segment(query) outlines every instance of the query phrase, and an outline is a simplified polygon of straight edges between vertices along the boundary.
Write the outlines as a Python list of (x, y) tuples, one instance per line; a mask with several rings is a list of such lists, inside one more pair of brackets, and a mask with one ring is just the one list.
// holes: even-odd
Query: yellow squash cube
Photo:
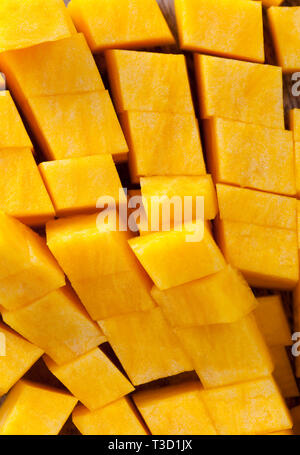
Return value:
[(136, 435), (140, 436), (148, 434), (137, 412), (131, 402), (129, 398), (122, 398), (95, 411), (91, 412), (83, 406), (76, 407), (72, 415), (73, 422), (82, 435), (106, 435), (104, 436), (129, 435), (131, 436)]
[(249, 286), (240, 273), (227, 265), (223, 270), (198, 280), (194, 281), (162, 291), (154, 286), (151, 292), (152, 296), (156, 302), (162, 309), (166, 318), (171, 325), (175, 327), (189, 327), (223, 323), (229, 323), (237, 321), (252, 311), (256, 307), (257, 303), (255, 298)]
[(272, 346), (270, 349), (271, 356), (274, 364), (274, 370), (273, 375), (282, 393), (283, 397), (287, 398), (299, 396), (299, 391), (296, 380), (294, 375), (292, 366), (285, 347), (283, 346)]
[(120, 180), (119, 176), (113, 161), (112, 156), (108, 155), (96, 155), (78, 158), (45, 162), (39, 165), (39, 169), (54, 206), (57, 216), (62, 216), (79, 213), (92, 212), (96, 211), (96, 205), (99, 198), (104, 197), (113, 198), (117, 204), (124, 203), (126, 199)]
[(119, 231), (119, 227), (115, 226), (113, 220), (108, 223), (97, 221), (97, 215), (87, 215), (57, 220), (47, 224), (47, 242), (50, 249), (69, 278), (72, 285), (91, 316), (95, 320), (135, 311), (144, 311), (153, 307), (154, 303), (150, 295), (151, 282), (134, 256), (127, 242), (129, 233)]
[(24, 148), (26, 147), (32, 149), (33, 147), (30, 139), (23, 124), (20, 116), (9, 91), (5, 91), (0, 93), (0, 119), (1, 125), (0, 148)]
[[(259, 62), (264, 62), (264, 48), (263, 29), (262, 8), (261, 3), (246, 2), (243, 0), (216, 0), (212, 2), (209, 0), (175, 0), (175, 5), (177, 22), (179, 33), (180, 47), (184, 49), (218, 55)], [(251, 40), (247, 39), (251, 36)]]
[(185, 59), (183, 55), (117, 50), (108, 50), (105, 54), (111, 88), (117, 112), (131, 111), (166, 112), (181, 114), (194, 114), (194, 110)]
[(77, 399), (62, 391), (27, 381), (21, 380), (13, 388), (0, 408), (0, 435), (57, 435), (70, 415), (77, 402)]
[(195, 63), (199, 94), (201, 118), (220, 117), (242, 122), (251, 123), (272, 128), (284, 128), (283, 94), (282, 79), (282, 70), (278, 67), (234, 60), (211, 56), (199, 55), (195, 55)]
[(72, 0), (68, 7), (69, 11), (78, 31), (80, 31), (84, 33), (92, 51), (97, 52), (112, 48), (124, 49), (143, 47), (141, 48), (166, 45), (176, 43), (161, 12), (156, 0), (111, 0)]
[(133, 395), (134, 402), (150, 430), (153, 435), (217, 435), (216, 431), (209, 414), (209, 409), (206, 409), (201, 397), (201, 387), (199, 382), (188, 382), (177, 385), (151, 390), (151, 389), (139, 392)]
[(68, 362), (96, 347), (106, 340), (98, 327), (90, 320), (76, 296), (71, 289), (65, 287), (51, 293), (37, 301), (15, 311), (5, 311), (2, 313), (3, 319), (8, 325), (30, 341), (45, 351), (56, 363), (61, 364)]
[(100, 321), (99, 324), (133, 384), (138, 385), (162, 378), (178, 374), (193, 369), (178, 340), (167, 323), (160, 308), (155, 308), (147, 312), (131, 313)]
[(0, 322), (0, 336), (4, 344), (4, 356), (0, 355), (0, 396), (6, 394), (9, 390), (31, 367), (39, 358), (44, 353), (41, 349), (33, 345), (8, 328), (7, 326)]
[(70, 391), (73, 395), (91, 411), (98, 409), (132, 392), (134, 388), (121, 372), (115, 366), (103, 352), (97, 348), (63, 365), (57, 365), (48, 357), (44, 358), (46, 364), (49, 369)]

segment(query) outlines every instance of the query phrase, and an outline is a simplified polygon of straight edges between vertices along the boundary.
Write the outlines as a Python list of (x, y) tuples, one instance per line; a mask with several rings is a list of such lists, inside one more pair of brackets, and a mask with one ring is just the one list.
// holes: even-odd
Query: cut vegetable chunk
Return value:
[(97, 348), (85, 354), (66, 364), (60, 366), (55, 364), (49, 357), (44, 357), (47, 366), (50, 370), (71, 392), (75, 396), (91, 411), (95, 410), (108, 404), (126, 395), (134, 390), (133, 386), (130, 383), (101, 350)]
[(77, 402), (76, 398), (62, 391), (27, 381), (20, 380), (11, 391), (0, 409), (0, 435), (57, 435), (70, 415)]
[(185, 371), (189, 371), (193, 369), (188, 358), (182, 349), (179, 341), (170, 329), (159, 308), (155, 308), (146, 312), (132, 313), (108, 319), (104, 321), (99, 321), (99, 324), (123, 366), (131, 381), (135, 385), (143, 384), (161, 378), (178, 374)]
[(283, 94), (282, 79), (282, 69), (274, 66), (239, 61), (235, 60), (203, 55), (196, 55), (195, 59), (201, 114), (202, 118), (217, 117), (222, 117), (242, 122), (251, 123), (272, 128), (284, 128)]
[(178, 385), (160, 388), (156, 390), (148, 390), (137, 393), (133, 395), (134, 401), (153, 435), (217, 435), (216, 430), (202, 400), (200, 391), (201, 391), (200, 383), (196, 382), (189, 382)]
[(55, 291), (23, 308), (13, 311), (4, 311), (2, 314), (4, 321), (11, 327), (30, 341), (44, 350), (56, 363), (61, 364), (68, 362), (94, 348), (106, 340), (100, 330), (88, 317), (76, 296), (71, 289), (65, 287)]
[(9, 91), (0, 92), (0, 117), (1, 127), (0, 144), (0, 148), (23, 148), (27, 147), (33, 150), (33, 147), (29, 137), (23, 124), (20, 116), (11, 96)]

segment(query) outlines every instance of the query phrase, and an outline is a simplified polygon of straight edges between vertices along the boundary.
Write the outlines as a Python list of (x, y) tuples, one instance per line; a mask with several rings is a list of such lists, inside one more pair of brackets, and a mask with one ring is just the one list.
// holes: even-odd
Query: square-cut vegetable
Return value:
[(77, 402), (77, 399), (62, 391), (38, 384), (27, 381), (21, 380), (13, 388), (0, 408), (0, 435), (57, 435), (70, 415)]
[(284, 309), (281, 296), (279, 295), (271, 295), (257, 298), (258, 305), (254, 312), (257, 323), (265, 339), (268, 346), (288, 346), (292, 344), (291, 331)]
[(273, 365), (267, 347), (261, 334), (257, 326), (254, 316), (251, 314), (236, 322), (228, 324), (219, 324), (199, 327), (179, 328), (174, 329), (183, 344), (191, 359), (194, 367), (204, 387), (207, 388), (217, 387), (251, 380), (260, 377), (268, 376), (273, 370)]
[(106, 340), (99, 328), (89, 319), (80, 302), (71, 289), (65, 287), (51, 293), (37, 301), (15, 311), (4, 311), (2, 314), (4, 320), (8, 325), (30, 341), (45, 351), (56, 363), (61, 364), (68, 362), (96, 347)]
[(111, 88), (117, 112), (131, 111), (166, 112), (182, 114), (194, 114), (194, 110), (185, 59), (183, 55), (117, 50), (108, 50), (105, 54)]
[(11, 96), (9, 90), (4, 92), (0, 92), (0, 117), (1, 127), (0, 144), (0, 148), (16, 147), (20, 148), (27, 147), (31, 149), (33, 148), (31, 141), (22, 122), (21, 118)]
[(299, 278), (298, 250), (297, 235), (296, 231), (260, 226), (252, 224), (224, 221), (217, 222), (217, 231), (218, 243), (227, 261), (233, 266), (241, 271), (251, 286), (282, 289), (293, 289), (297, 283)]
[(3, 337), (5, 350), (4, 351), (5, 355), (0, 356), (0, 396), (6, 394), (9, 390), (31, 367), (43, 353), (41, 349), (33, 345), (14, 332), (2, 323), (0, 323), (0, 336)]
[(43, 151), (49, 160), (75, 158), (89, 155), (112, 154), (116, 161), (126, 160), (128, 148), (120, 125), (107, 90), (73, 94), (33, 97), (29, 99), (26, 109), (27, 119), (31, 125), (42, 147)]
[(45, 363), (50, 370), (70, 391), (73, 395), (91, 411), (98, 409), (128, 394), (134, 390), (132, 385), (101, 350), (97, 348), (65, 364), (59, 366), (48, 357), (44, 357)]
[[(264, 46), (263, 29), (262, 8), (261, 3), (247, 2), (243, 0), (216, 0), (212, 2), (209, 0), (175, 0), (176, 15), (179, 32), (180, 46), (184, 49), (247, 60), (259, 62), (264, 62)], [(247, 39), (251, 36), (251, 40)]]
[(203, 157), (198, 124), (194, 115), (184, 115), (165, 113), (139, 112), (127, 112), (120, 115), (120, 119), (129, 148), (129, 162), (131, 179), (134, 183), (138, 183), (140, 176), (146, 176), (165, 175), (169, 176), (192, 175), (201, 175), (206, 174), (205, 164)]
[(146, 435), (148, 434), (137, 412), (131, 402), (129, 398), (122, 398), (95, 411), (91, 412), (83, 406), (76, 407), (72, 415), (73, 422), (82, 435), (109, 435), (113, 436), (120, 435)]
[(194, 369), (182, 348), (179, 341), (168, 325), (164, 317), (160, 308), (155, 308), (147, 312), (131, 313), (100, 321), (99, 324), (123, 366), (131, 381), (135, 385), (143, 384), (158, 379), (178, 374), (183, 372)]
[(284, 128), (282, 72), (281, 68), (274, 66), (240, 61), (211, 56), (201, 55), (195, 54), (195, 63), (199, 93), (200, 110), (202, 118), (219, 117), (265, 126), (272, 128)]
[(217, 435), (216, 431), (209, 414), (209, 410), (206, 409), (201, 397), (201, 387), (199, 382), (186, 382), (178, 385), (160, 388), (152, 390), (151, 389), (139, 392), (133, 395), (134, 402), (150, 430), (153, 435)]
[[(209, 170), (213, 175), (215, 182), (224, 183), (270, 192), (286, 195), (296, 195), (295, 169), (292, 132), (283, 130), (263, 127), (225, 119), (215, 118), (205, 121), (205, 137), (207, 148)], [(281, 164), (284, 159), (284, 166)]]
[(124, 49), (143, 47), (141, 48), (175, 44), (175, 42), (156, 0), (111, 0), (72, 0), (67, 7), (78, 30), (84, 33), (92, 51), (97, 52), (111, 48)]
[(299, 396), (299, 391), (290, 361), (285, 346), (272, 346), (270, 349), (271, 356), (275, 367), (273, 375), (281, 391), (282, 395), (286, 398)]
[(54, 206), (57, 216), (62, 216), (79, 213), (90, 212), (95, 212), (98, 199), (101, 197), (113, 198), (116, 204), (124, 203), (126, 199), (120, 180), (119, 176), (113, 161), (112, 156), (108, 155), (96, 155), (78, 158), (45, 162), (40, 164), (39, 168)]

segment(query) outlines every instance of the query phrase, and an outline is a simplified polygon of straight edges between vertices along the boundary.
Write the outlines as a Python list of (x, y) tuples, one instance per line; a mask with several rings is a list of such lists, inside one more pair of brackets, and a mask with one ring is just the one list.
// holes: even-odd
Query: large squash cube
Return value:
[(135, 112), (126, 112), (121, 115), (121, 122), (129, 148), (129, 163), (132, 182), (138, 183), (140, 176), (150, 176), (161, 175), (168, 176), (191, 175), (202, 175), (206, 173), (205, 165), (203, 157), (198, 124), (194, 115), (184, 115), (165, 113)]
[(46, 189), (30, 149), (28, 148), (6, 148), (0, 150), (0, 171), (1, 175), (0, 184), (0, 208), (7, 214), (16, 218), (22, 222), (32, 226), (43, 225), (47, 221), (55, 216), (53, 205)]
[(33, 345), (8, 328), (4, 324), (0, 323), (0, 336), (4, 341), (4, 355), (0, 355), (0, 396), (6, 394), (9, 390), (31, 367), (39, 358), (44, 353), (41, 349)]
[(199, 93), (200, 109), (202, 118), (217, 117), (221, 117), (243, 122), (275, 128), (284, 128), (283, 94), (282, 79), (282, 70), (278, 67), (203, 55), (195, 55), (195, 63)]
[(151, 287), (151, 282), (134, 256), (127, 243), (129, 233), (120, 231), (118, 227), (114, 225), (114, 219), (108, 220), (108, 223), (97, 220), (97, 215), (85, 215), (55, 221), (47, 224), (47, 241), (50, 249), (69, 278), (73, 287), (93, 319), (102, 319), (129, 312), (148, 310), (154, 306), (150, 293)]
[(182, 114), (194, 114), (194, 110), (185, 59), (183, 55), (128, 51), (120, 50), (110, 50), (105, 53), (109, 76), (114, 102), (117, 112), (131, 111), (166, 112)]
[(45, 351), (56, 363), (61, 364), (68, 362), (92, 349), (96, 347), (105, 340), (99, 328), (90, 320), (76, 296), (71, 289), (65, 287), (51, 293), (39, 300), (15, 311), (4, 311), (2, 314), (4, 320), (8, 325), (30, 341)]
[(27, 381), (21, 380), (13, 388), (0, 408), (0, 435), (57, 435), (70, 415), (77, 402), (77, 399), (62, 391)]
[(0, 144), (0, 148), (10, 148), (8, 147), (17, 148), (29, 147), (31, 150), (33, 147), (29, 137), (23, 124), (20, 116), (11, 96), (9, 91), (5, 91), (0, 93), (0, 117), (1, 127)]
[(282, 289), (290, 289), (294, 288), (298, 281), (299, 277), (298, 250), (297, 235), (296, 231), (260, 226), (252, 224), (233, 222), (223, 220), (217, 223), (217, 231), (218, 243), (227, 261), (242, 272), (250, 285), (256, 287), (262, 287)]
[(136, 435), (140, 436), (148, 434), (137, 412), (131, 402), (129, 398), (122, 398), (95, 411), (91, 412), (83, 406), (76, 407), (72, 415), (73, 423), (83, 435), (106, 435), (104, 436), (129, 435), (131, 436)]
[[(190, 50), (212, 54), (259, 62), (264, 62), (264, 48), (263, 29), (262, 8), (261, 3), (248, 2), (245, 4), (244, 0), (219, 0), (212, 2), (209, 0), (175, 0), (176, 15), (179, 32), (180, 45), (182, 49)], [(250, 36), (251, 40), (246, 39)]]
[(151, 389), (139, 392), (133, 395), (134, 402), (150, 430), (153, 435), (217, 435), (216, 430), (209, 415), (209, 410), (206, 409), (201, 397), (201, 387), (199, 382), (189, 382), (181, 384), (152, 390)]
[(194, 367), (204, 387), (209, 388), (222, 386), (250, 380), (270, 374), (274, 368), (267, 348), (263, 338), (256, 324), (254, 316), (251, 314), (236, 322), (228, 324), (221, 324), (198, 327), (179, 328), (174, 329), (183, 344), (191, 359)]
[(158, 288), (163, 290), (205, 277), (217, 272), (225, 267), (225, 261), (213, 238), (207, 227), (205, 225), (203, 236), (197, 231), (199, 228), (198, 224), (186, 225), (179, 230), (175, 230), (168, 232), (163, 232), (153, 233), (145, 236), (134, 238), (129, 240), (129, 244), (137, 257)]
[(86, 37), (90, 47), (93, 52), (97, 52), (112, 48), (124, 49), (143, 47), (141, 48), (166, 45), (176, 43), (161, 12), (156, 0), (120, 0), (72, 0), (68, 7), (69, 11), (78, 31), (83, 32)]
[(254, 312), (257, 323), (263, 335), (268, 346), (288, 346), (292, 344), (291, 332), (280, 295), (271, 295), (257, 298), (258, 305)]
[(194, 281), (162, 291), (154, 286), (151, 292), (152, 296), (156, 302), (162, 309), (166, 318), (171, 325), (175, 327), (189, 327), (223, 323), (229, 323), (237, 321), (252, 311), (256, 307), (257, 303), (255, 298), (250, 288), (240, 273), (229, 266), (227, 266), (222, 270), (199, 280)]
[[(295, 230), (297, 229), (297, 202), (295, 198), (278, 195), (250, 189), (236, 187), (223, 184), (216, 184), (220, 219), (232, 221), (257, 224), (257, 225), (281, 228)], [(246, 206), (247, 210), (244, 210)]]
[(257, 379), (253, 381), (210, 390), (203, 390), (202, 397), (219, 434), (224, 435), (252, 435), (268, 433), (290, 429), (293, 424), (287, 408), (272, 377), (268, 377), (261, 379)]
[[(207, 145), (209, 168), (216, 183), (225, 183), (270, 192), (279, 193), (285, 195), (296, 195), (296, 187), (294, 165), (294, 157), (292, 132), (283, 130), (263, 127), (224, 119), (214, 119), (205, 121), (205, 137)], [(281, 166), (284, 159), (285, 165)]]
[(79, 92), (104, 90), (104, 86), (95, 62), (83, 34), (76, 34), (71, 37), (56, 41), (48, 42), (35, 46), (24, 49), (9, 51), (0, 54), (0, 70), (5, 73), (8, 84), (21, 105), (29, 97), (54, 95)]
[(65, 278), (63, 273), (48, 248), (44, 239), (18, 221), (5, 215), (0, 210), (0, 237), (2, 241), (0, 244), (1, 257), (0, 266), (0, 304), (8, 310), (12, 310), (25, 305), (39, 298), (60, 287), (64, 286), (65, 282)]
[(0, 51), (29, 47), (43, 42), (57, 40), (69, 36), (75, 32), (75, 28), (69, 16), (64, 4), (63, 0), (48, 0), (46, 9), (43, 0), (32, 0), (24, 2), (23, 0), (2, 0), (0, 7)]
[(298, 31), (300, 26), (300, 6), (288, 7), (278, 7), (274, 6), (269, 8), (267, 12), (269, 24), (278, 63), (282, 68), (284, 72), (295, 72), (300, 70), (300, 39)]
[(34, 97), (30, 98), (26, 110), (27, 118), (37, 137), (47, 158), (51, 160), (74, 158), (90, 155), (107, 154), (112, 154), (116, 161), (124, 160), (127, 156), (128, 148), (110, 98), (107, 91), (96, 91), (73, 94)]
[(193, 369), (181, 346), (179, 341), (168, 325), (162, 313), (160, 308), (155, 308), (147, 312), (131, 313), (100, 321), (99, 324), (123, 366), (131, 381), (135, 385), (143, 384), (158, 379), (178, 374)]
[(128, 394), (134, 390), (132, 385), (101, 350), (97, 348), (63, 365), (56, 365), (50, 358), (46, 357), (44, 359), (48, 368), (70, 391), (73, 395), (91, 411), (93, 411), (110, 403)]
[(272, 346), (270, 349), (271, 356), (274, 364), (274, 370), (273, 375), (275, 380), (279, 387), (284, 398), (287, 398), (299, 396), (299, 391), (290, 361), (288, 355), (284, 346)]
[(39, 168), (54, 206), (57, 216), (62, 216), (79, 213), (95, 211), (97, 202), (100, 197), (104, 197), (113, 198), (116, 204), (124, 203), (126, 199), (124, 191), (121, 184), (119, 176), (113, 161), (112, 156), (108, 155), (96, 155), (78, 158), (40, 163)]

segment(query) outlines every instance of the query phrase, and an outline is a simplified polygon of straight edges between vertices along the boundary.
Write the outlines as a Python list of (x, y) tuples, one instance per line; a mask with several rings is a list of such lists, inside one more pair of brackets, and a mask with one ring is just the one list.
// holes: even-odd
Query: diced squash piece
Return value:
[(104, 436), (129, 435), (131, 436), (136, 435), (147, 435), (147, 432), (137, 412), (134, 408), (129, 398), (122, 398), (95, 411), (91, 412), (83, 406), (76, 407), (72, 415), (73, 422), (82, 435), (106, 435)]
[(217, 387), (247, 381), (270, 374), (274, 368), (267, 348), (263, 338), (256, 324), (255, 317), (251, 314), (236, 322), (228, 324), (221, 324), (198, 327), (180, 328), (174, 329), (183, 344), (191, 359), (194, 367), (204, 387), (207, 388)]
[(77, 30), (84, 33), (86, 37), (90, 47), (93, 52), (99, 52), (110, 48), (124, 49), (143, 47), (141, 48), (175, 44), (175, 41), (161, 12), (156, 0), (120, 0), (72, 0), (68, 7), (70, 13)]
[(9, 51), (0, 54), (0, 70), (5, 73), (7, 81), (19, 103), (21, 106), (26, 98), (36, 96), (56, 95), (61, 94), (104, 90), (104, 86), (95, 62), (83, 34), (76, 34), (71, 37), (56, 41), (48, 42), (35, 46), (24, 49)]
[(9, 215), (15, 217), (22, 222), (32, 226), (43, 225), (47, 221), (55, 217), (55, 212), (50, 198), (44, 184), (32, 154), (30, 148), (5, 148), (0, 150), (0, 172), (1, 176), (0, 183), (0, 208)]
[(189, 382), (177, 385), (151, 390), (151, 389), (139, 392), (133, 395), (134, 402), (150, 430), (153, 435), (217, 435), (216, 430), (202, 400), (200, 383), (196, 382)]
[(66, 364), (60, 366), (55, 364), (50, 358), (46, 357), (44, 359), (47, 366), (50, 370), (71, 392), (80, 401), (91, 411), (93, 411), (110, 403), (128, 394), (134, 390), (133, 386), (100, 349), (96, 348)]
[[(208, 0), (175, 0), (176, 17), (179, 33), (180, 47), (183, 49), (235, 58), (243, 60), (248, 60), (258, 62), (264, 62), (264, 46), (263, 29), (262, 8), (261, 3), (246, 2), (243, 0), (216, 0), (212, 2)], [(247, 39), (251, 35), (251, 40)]]
[(24, 339), (0, 322), (0, 335), (2, 340), (2, 337), (4, 341), (5, 355), (0, 356), (0, 396), (6, 394), (9, 390), (31, 367), (39, 358), (44, 353), (41, 349), (33, 345)]
[(75, 28), (69, 16), (64, 4), (63, 0), (49, 0), (46, 8), (43, 0), (32, 0), (28, 1), (18, 0), (2, 0), (0, 7), (0, 52), (8, 50), (29, 47), (47, 41), (54, 41), (69, 36), (75, 32)]
[(138, 183), (140, 176), (145, 176), (166, 175), (170, 176), (189, 175), (202, 175), (206, 173), (201, 144), (198, 124), (194, 115), (185, 115), (165, 113), (137, 112), (127, 112), (122, 114), (120, 119), (129, 148), (129, 160), (131, 179), (134, 183)]
[(63, 273), (48, 248), (44, 239), (18, 221), (5, 215), (0, 210), (0, 253), (0, 304), (8, 310), (14, 310), (44, 296), (50, 292), (64, 286), (65, 282), (65, 278)]
[(75, 94), (70, 94), (34, 97), (30, 98), (26, 110), (27, 118), (37, 137), (47, 158), (51, 160), (73, 158), (90, 155), (107, 154), (112, 154), (115, 160), (124, 160), (127, 156), (128, 148), (110, 98), (107, 91), (95, 91), (93, 92), (83, 92)]
[(21, 118), (16, 107), (12, 98), (9, 91), (0, 92), (0, 117), (1, 127), (0, 144), (0, 148), (8, 148), (10, 147), (15, 148), (20, 148), (27, 147), (31, 149), (33, 148), (31, 141), (22, 122)]
[(108, 155), (96, 155), (70, 159), (46, 162), (39, 164), (39, 169), (41, 173), (47, 189), (52, 199), (57, 216), (88, 212), (95, 212), (97, 202), (100, 197), (104, 197), (113, 198), (118, 203), (125, 203), (126, 198), (120, 180), (119, 176), (113, 161), (112, 156)]
[(221, 117), (238, 121), (243, 122), (251, 123), (272, 128), (284, 128), (282, 73), (281, 68), (273, 66), (203, 55), (195, 55), (195, 61), (196, 73), (199, 92), (200, 109), (202, 118), (217, 117)]
[(185, 59), (183, 55), (117, 50), (108, 50), (105, 54), (111, 88), (117, 112), (134, 111), (168, 112), (182, 114), (194, 114), (194, 110)]
[(77, 399), (66, 393), (59, 390), (42, 385), (23, 380), (21, 380), (13, 388), (0, 408), (0, 435), (57, 435), (70, 415), (77, 402)]
[(293, 133), (294, 140), (295, 142), (300, 141), (300, 109), (293, 109), (289, 111), (289, 123), (290, 129)]
[(150, 295), (151, 282), (134, 256), (127, 243), (129, 233), (120, 231), (114, 224), (114, 220), (110, 218), (107, 223), (97, 220), (97, 215), (87, 215), (57, 220), (47, 225), (47, 242), (50, 249), (69, 278), (72, 285), (91, 316), (95, 320), (135, 311), (144, 311), (153, 307), (154, 303)]
[(220, 435), (251, 435), (267, 433), (290, 429), (293, 425), (287, 408), (280, 394), (277, 386), (271, 377), (262, 378), (253, 381), (210, 390), (204, 390), (202, 393), (202, 398)]
[(292, 344), (291, 332), (283, 306), (282, 300), (280, 295), (271, 295), (257, 298), (258, 305), (254, 312), (257, 323), (265, 339), (268, 346), (288, 346)]
[[(155, 222), (161, 231), (165, 225), (174, 226), (174, 217), (176, 223), (176, 212), (173, 210), (166, 221), (162, 218), (161, 213), (166, 203), (174, 201), (175, 205), (178, 200), (181, 204), (182, 208), (178, 213), (180, 220), (191, 221), (203, 217), (210, 220), (215, 218), (218, 211), (216, 194), (212, 179), (210, 175), (203, 175), (203, 176), (153, 177), (143, 177), (140, 179), (141, 191), (142, 196), (147, 218), (150, 226)], [(197, 197), (199, 197), (199, 202), (204, 204), (204, 213), (197, 213)]]
[(245, 188), (241, 188), (223, 184), (216, 184), (220, 219), (232, 221), (257, 224), (257, 225), (273, 227), (295, 230), (297, 229), (297, 202), (295, 198), (288, 197)]
[(152, 233), (146, 236), (138, 237), (129, 240), (129, 244), (137, 257), (158, 288), (163, 290), (202, 278), (219, 271), (225, 267), (225, 261), (220, 251), (214, 241), (211, 234), (205, 225), (203, 236), (197, 230), (199, 228), (197, 224), (190, 225), (186, 224), (181, 230), (176, 231)]
[(281, 391), (282, 395), (286, 398), (299, 396), (299, 390), (296, 382), (291, 364), (285, 348), (284, 346), (272, 346), (270, 349), (271, 356), (275, 367), (273, 375)]
[(300, 26), (300, 6), (279, 7), (273, 6), (267, 10), (268, 20), (275, 50), (277, 61), (282, 68), (283, 71), (292, 73), (300, 70), (300, 39), (298, 31)]
[(227, 266), (222, 270), (199, 280), (194, 281), (162, 291), (154, 286), (151, 292), (152, 296), (156, 302), (162, 309), (166, 318), (171, 325), (175, 327), (189, 327), (223, 323), (229, 323), (237, 321), (249, 313), (256, 307), (257, 303), (255, 298), (250, 288), (240, 273), (229, 266)]
[[(214, 118), (206, 121), (205, 135), (208, 153), (209, 169), (213, 176), (215, 182), (229, 184), (286, 195), (296, 195), (296, 187), (294, 165), (294, 156), (292, 135), (290, 131), (269, 128), (223, 119)], [(285, 166), (281, 166), (284, 159)]]
[(297, 284), (299, 277), (298, 250), (297, 237), (296, 231), (260, 226), (252, 224), (232, 222), (223, 220), (217, 223), (217, 233), (218, 243), (228, 263), (240, 270), (243, 274), (251, 286), (281, 289), (292, 289)]
[(178, 374), (193, 369), (178, 340), (168, 325), (162, 313), (160, 308), (155, 308), (147, 312), (131, 313), (100, 321), (99, 324), (133, 384), (138, 385), (162, 378)]
[(8, 325), (30, 341), (45, 351), (56, 363), (61, 364), (68, 362), (94, 348), (106, 340), (99, 329), (88, 317), (76, 296), (71, 289), (65, 287), (51, 293), (39, 300), (15, 311), (5, 311), (2, 313), (3, 319)]

